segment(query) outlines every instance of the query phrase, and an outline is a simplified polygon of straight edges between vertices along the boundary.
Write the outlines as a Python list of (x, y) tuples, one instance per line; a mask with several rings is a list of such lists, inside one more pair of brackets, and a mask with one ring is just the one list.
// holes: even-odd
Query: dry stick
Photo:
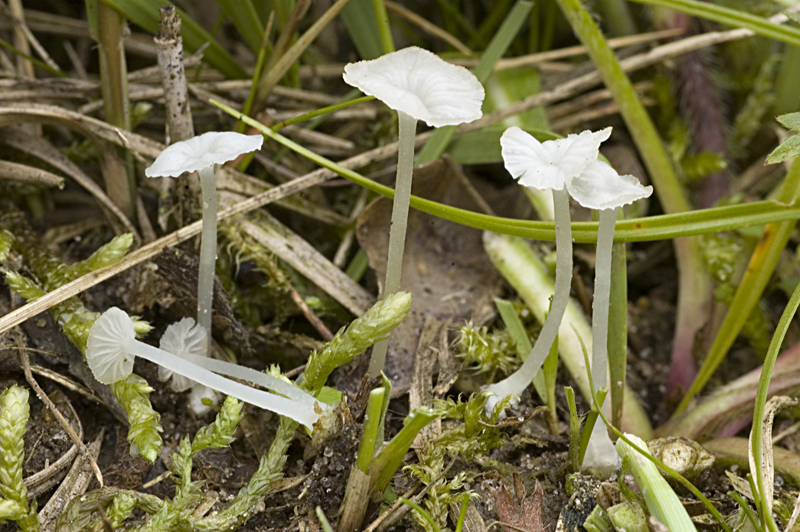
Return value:
[(98, 481), (101, 488), (104, 487), (103, 477), (98, 465), (83, 442), (49, 397), (44, 392), (32, 375), (29, 358), (25, 349), (19, 349), (19, 356), (26, 380), (36, 393), (39, 399), (43, 401), (57, 418), (59, 422), (86, 459), (90, 462), (93, 471)]
[[(201, 226), (199, 221), (176, 231), (132, 253), (116, 264), (90, 273), (47, 294), (0, 318), (0, 334), (31, 317), (112, 277), (123, 271), (160, 253), (167, 246), (174, 245), (200, 233)], [(497, 111), (485, 115), (479, 120), (459, 126), (455, 135), (460, 135), (486, 127), (529, 109), (561, 100), (593, 86), (602, 80), (596, 71), (570, 81), (550, 91), (534, 95)], [(746, 38), (755, 35), (753, 31), (745, 29), (737, 29), (724, 32), (711, 32), (660, 46), (646, 53), (631, 57), (620, 62), (624, 71), (634, 71), (671, 57), (712, 45)], [(253, 197), (218, 213), (219, 221), (254, 209), (324, 181), (333, 176), (333, 172), (326, 169), (320, 169)], [(371, 162), (397, 155), (397, 142), (348, 159), (338, 164), (347, 168), (359, 168)], [(417, 148), (427, 141), (432, 133), (426, 132), (416, 136)], [(770, 22), (781, 23), (788, 19), (784, 14), (770, 17)], [(800, 11), (800, 4), (787, 10), (793, 12)], [(95, 120), (85, 117), (86, 122)]]

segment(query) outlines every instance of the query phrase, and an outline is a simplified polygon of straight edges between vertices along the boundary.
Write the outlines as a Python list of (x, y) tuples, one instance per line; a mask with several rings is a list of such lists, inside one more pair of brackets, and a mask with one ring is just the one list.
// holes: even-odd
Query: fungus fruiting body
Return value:
[(250, 136), (232, 132), (209, 132), (184, 141), (175, 143), (166, 148), (145, 171), (146, 177), (177, 177), (186, 172), (198, 171), (201, 183), (203, 221), (198, 278), (198, 321), (210, 339), (213, 294), (214, 272), (216, 257), (217, 200), (214, 173), (214, 165), (224, 163), (246, 153), (260, 149), (264, 138), (260, 135)]
[(521, 367), (513, 374), (502, 381), (489, 386), (487, 390), (496, 394), (495, 398), (487, 404), (487, 408), (493, 408), (499, 398), (509, 395), (520, 395), (529, 385), (543, 363), (550, 350), (568, 303), (572, 271), (572, 243), (568, 192), (576, 178), (580, 178), (591, 162), (597, 159), (600, 144), (610, 136), (611, 128), (595, 132), (587, 131), (561, 139), (541, 142), (517, 127), (506, 129), (501, 138), (502, 154), (507, 171), (523, 185), (539, 190), (551, 189), (553, 193), (556, 235), (556, 263), (555, 290), (551, 307), (539, 336), (531, 352)]
[[(413, 169), (414, 143), (417, 121), (422, 120), (432, 127), (440, 127), (474, 121), (482, 116), (481, 107), (485, 95), (483, 87), (476, 77), (466, 69), (446, 62), (431, 52), (417, 47), (409, 47), (374, 59), (346, 65), (344, 75), (345, 82), (382, 101), (398, 113), (399, 126), (398, 161), (384, 292), (384, 297), (399, 290)], [(383, 369), (388, 339), (374, 346), (369, 370), (371, 376), (376, 377)]]
[(87, 343), (86, 360), (98, 381), (105, 384), (110, 384), (126, 378), (131, 373), (135, 357), (141, 357), (158, 365), (173, 373), (222, 393), (290, 418), (311, 428), (323, 410), (315, 405), (311, 405), (251, 388), (216, 374), (192, 363), (183, 358), (136, 340), (132, 319), (120, 308), (112, 307), (97, 319), (91, 329)]
[[(520, 129), (512, 126), (501, 137), (502, 152), (506, 168), (523, 185), (539, 189), (551, 187), (554, 193), (557, 249), (556, 286), (552, 306), (536, 344), (520, 370), (505, 380), (488, 387), (499, 396), (521, 393), (532, 380), (548, 353), (556, 335), (568, 301), (572, 266), (572, 246), (569, 213), (568, 193), (584, 207), (599, 210), (599, 223), (596, 262), (596, 273), (592, 327), (592, 369), (593, 393), (607, 385), (607, 347), (612, 247), (617, 208), (650, 195), (653, 187), (643, 187), (635, 177), (627, 175), (621, 176), (610, 166), (598, 160), (599, 145), (610, 137), (611, 127), (595, 132), (587, 131), (561, 139), (541, 143)], [(584, 467), (592, 468), (603, 474), (613, 471), (618, 466), (619, 458), (609, 438), (604, 425), (598, 423), (593, 430), (584, 460)]]
[[(194, 319), (187, 317), (168, 326), (161, 338), (159, 346), (163, 350), (184, 359), (190, 356), (206, 357), (210, 354), (207, 347), (208, 336), (203, 328), (196, 323)], [(214, 403), (218, 403), (218, 398), (213, 389), (199, 384), (181, 375), (175, 374), (163, 366), (159, 366), (158, 378), (162, 381), (170, 380), (170, 388), (176, 392), (183, 392), (191, 389), (189, 404), (192, 411), (198, 416), (205, 415), (211, 409), (202, 402), (202, 398), (208, 398)]]

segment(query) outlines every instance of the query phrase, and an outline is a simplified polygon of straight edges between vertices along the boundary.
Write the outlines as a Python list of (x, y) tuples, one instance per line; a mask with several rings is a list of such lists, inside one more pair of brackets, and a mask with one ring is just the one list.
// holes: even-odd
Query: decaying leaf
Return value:
[(503, 526), (505, 532), (517, 532), (521, 530), (529, 532), (545, 532), (542, 518), (543, 488), (537, 480), (533, 494), (526, 496), (526, 490), (519, 475), (514, 473), (514, 485), (516, 497), (516, 502), (504, 485), (497, 493), (497, 508), (499, 521), (514, 526), (517, 530), (507, 526)]

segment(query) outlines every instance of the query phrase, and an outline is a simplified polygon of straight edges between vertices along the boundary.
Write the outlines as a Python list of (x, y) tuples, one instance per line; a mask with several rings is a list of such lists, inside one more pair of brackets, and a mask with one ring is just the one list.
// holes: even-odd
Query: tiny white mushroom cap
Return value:
[(87, 362), (96, 379), (102, 384), (111, 384), (126, 378), (132, 373), (135, 356), (127, 351), (124, 346), (126, 339), (135, 339), (135, 332), (133, 322), (127, 313), (116, 307), (112, 307), (100, 316), (95, 322), (90, 330), (85, 353)]
[[(185, 358), (184, 355), (207, 356), (207, 335), (205, 330), (197, 324), (194, 319), (187, 317), (175, 323), (169, 325), (160, 340), (160, 348), (178, 357)], [(193, 380), (181, 375), (175, 374), (170, 370), (159, 365), (158, 377), (162, 382), (172, 378), (170, 385), (171, 389), (176, 392), (184, 392), (196, 384)]]
[(344, 81), (383, 102), (392, 109), (403, 112), (418, 120), (423, 120), (432, 128), (471, 122), (482, 116), (481, 107), (485, 94), (484, 88), (475, 76), (467, 69), (447, 62), (431, 52), (418, 47), (410, 47), (382, 56), (376, 59), (347, 64), (344, 68)]
[(146, 177), (177, 177), (186, 172), (198, 171), (216, 164), (222, 164), (239, 156), (260, 149), (263, 142), (263, 135), (248, 135), (232, 132), (209, 132), (168, 146), (145, 171)]
[(511, 127), (504, 132), (500, 139), (504, 164), (507, 170), (514, 178), (518, 178), (521, 185), (541, 190), (546, 189), (562, 190), (575, 177), (581, 174), (588, 165), (598, 157), (600, 144), (609, 138), (612, 128), (606, 128), (597, 132), (585, 131), (578, 134), (571, 134), (566, 138), (541, 142), (518, 127)]
[(600, 210), (617, 208), (643, 198), (649, 197), (653, 191), (652, 186), (643, 186), (636, 177), (629, 175), (620, 175), (610, 166), (599, 160), (594, 160), (582, 172), (568, 183), (568, 190), (571, 196), (583, 206), (587, 208)]

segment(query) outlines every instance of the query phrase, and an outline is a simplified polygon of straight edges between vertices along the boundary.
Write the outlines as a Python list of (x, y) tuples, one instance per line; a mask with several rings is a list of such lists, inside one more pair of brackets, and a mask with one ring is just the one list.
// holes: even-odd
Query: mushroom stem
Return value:
[(150, 345), (132, 338), (124, 338), (121, 345), (125, 351), (164, 367), (171, 371), (224, 394), (229, 395), (248, 403), (290, 418), (310, 428), (319, 417), (314, 408), (280, 396), (254, 389), (218, 375), (203, 368), (187, 362), (182, 358)]
[(566, 189), (559, 190), (553, 189), (556, 241), (556, 259), (555, 289), (551, 307), (539, 336), (525, 362), (515, 373), (503, 380), (488, 387), (487, 390), (496, 394), (487, 404), (487, 408), (492, 408), (502, 398), (508, 395), (519, 395), (525, 390), (541, 367), (553, 344), (569, 300), (573, 261), (572, 254), (572, 242), (569, 207), (569, 196)]
[[(607, 387), (608, 375), (608, 319), (610, 299), (611, 265), (613, 238), (617, 213), (617, 208), (599, 210), (599, 224), (596, 251), (594, 295), (592, 309), (592, 353), (591, 368), (593, 391), (595, 395), (600, 387)], [(609, 475), (615, 471), (619, 463), (619, 459), (604, 423), (597, 423), (593, 428), (587, 447), (582, 467), (595, 470), (602, 475)]]
[(214, 164), (199, 171), (202, 193), (202, 227), (199, 270), (198, 275), (198, 312), (197, 323), (207, 331), (209, 350), (211, 343), (211, 329), (213, 298), (213, 290), (215, 270), (217, 234), (217, 200), (215, 183)]
[[(294, 385), (279, 378), (250, 368), (215, 359), (188, 354), (184, 354), (181, 358), (211, 372), (247, 381), (261, 386), (306, 406), (313, 408), (317, 401), (313, 396)], [(320, 402), (320, 406), (325, 407)]]
[[(384, 297), (397, 292), (400, 286), (404, 248), (406, 234), (412, 182), (415, 138), (417, 119), (398, 109), (399, 128), (398, 161), (389, 240), (386, 275), (384, 287)], [(371, 378), (378, 377), (383, 370), (389, 338), (376, 344), (373, 348), (369, 368), (369, 374)]]
[(607, 386), (608, 366), (607, 346), (608, 332), (608, 316), (610, 300), (611, 265), (613, 238), (617, 213), (617, 208), (599, 210), (599, 218), (598, 237), (596, 247), (595, 277), (594, 294), (592, 309), (592, 367), (593, 393), (597, 393), (598, 388)]

